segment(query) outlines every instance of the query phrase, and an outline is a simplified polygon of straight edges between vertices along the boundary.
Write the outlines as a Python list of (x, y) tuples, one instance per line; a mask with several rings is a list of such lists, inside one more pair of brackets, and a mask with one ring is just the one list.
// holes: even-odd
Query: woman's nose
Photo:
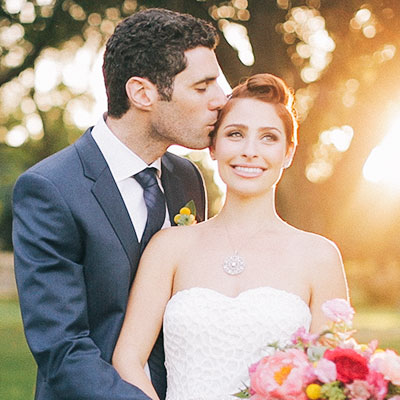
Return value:
[(246, 137), (242, 142), (242, 156), (245, 157), (250, 157), (252, 158), (257, 156), (257, 146), (255, 140), (252, 139), (252, 138)]

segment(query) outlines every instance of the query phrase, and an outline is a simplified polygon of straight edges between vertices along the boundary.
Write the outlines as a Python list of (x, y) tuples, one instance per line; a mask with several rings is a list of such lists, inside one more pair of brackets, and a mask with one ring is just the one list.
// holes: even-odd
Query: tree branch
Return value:
[[(34, 43), (32, 43), (33, 47), (32, 51), (25, 57), (24, 62), (20, 66), (6, 70), (3, 74), (0, 75), (0, 86), (12, 80), (25, 70), (34, 66), (35, 61), (45, 47), (46, 48), (49, 44), (49, 40), (54, 34), (55, 29), (58, 25), (58, 21), (62, 19), (65, 20), (65, 13), (62, 8), (63, 0), (57, 0), (54, 6), (53, 16), (46, 18), (47, 23), (45, 29), (38, 34)], [(2, 15), (5, 14), (5, 18), (10, 18), (10, 16), (2, 9)], [(25, 32), (25, 38), (29, 43), (30, 41)], [(28, 27), (27, 23), (24, 27)]]

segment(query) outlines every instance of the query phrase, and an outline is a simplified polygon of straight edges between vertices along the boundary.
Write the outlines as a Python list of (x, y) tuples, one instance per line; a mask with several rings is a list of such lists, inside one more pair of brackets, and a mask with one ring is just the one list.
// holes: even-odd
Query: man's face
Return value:
[(184, 52), (187, 59), (187, 67), (175, 77), (171, 102), (158, 100), (153, 110), (152, 121), (152, 133), (161, 140), (171, 144), (177, 144), (194, 149), (201, 149), (210, 145), (210, 135), (218, 116), (218, 112), (226, 102), (226, 97), (216, 80), (219, 74), (218, 65), (214, 51), (204, 47), (198, 47)]

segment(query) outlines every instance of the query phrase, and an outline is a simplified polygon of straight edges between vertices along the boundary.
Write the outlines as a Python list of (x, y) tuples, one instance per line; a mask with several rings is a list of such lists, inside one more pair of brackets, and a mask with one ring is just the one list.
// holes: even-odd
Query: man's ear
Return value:
[(284, 169), (289, 168), (292, 163), (294, 156), (296, 148), (295, 144), (294, 143), (290, 143), (287, 150), (284, 163), (283, 166)]
[(150, 110), (151, 106), (158, 100), (158, 91), (156, 86), (146, 78), (136, 77), (131, 77), (127, 82), (125, 87), (128, 98), (131, 103), (137, 108), (146, 111)]

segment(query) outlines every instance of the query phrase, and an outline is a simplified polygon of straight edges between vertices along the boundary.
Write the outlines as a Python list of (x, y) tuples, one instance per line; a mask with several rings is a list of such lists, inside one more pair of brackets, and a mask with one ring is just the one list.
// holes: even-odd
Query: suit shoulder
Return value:
[(171, 164), (175, 167), (182, 168), (196, 168), (193, 162), (186, 158), (172, 153), (170, 152), (166, 152), (163, 157), (163, 161)]
[(198, 167), (190, 160), (186, 158), (173, 154), (169, 152), (166, 152), (162, 159), (163, 163), (169, 170), (178, 175), (185, 180), (191, 180), (196, 179), (204, 185), (203, 178), (201, 173)]
[(74, 168), (76, 166), (76, 162), (79, 161), (77, 153), (73, 145), (69, 145), (69, 146), (51, 155), (40, 161), (28, 169), (24, 174), (35, 173), (50, 178), (56, 175), (60, 172), (64, 175), (68, 169)]
[(78, 143), (82, 143), (82, 140), (86, 134), (84, 134), (74, 143), (73, 143), (40, 161), (25, 171), (21, 176), (36, 174), (36, 175), (40, 175), (50, 180), (54, 181), (72, 178), (82, 170), (82, 164), (77, 149)]

